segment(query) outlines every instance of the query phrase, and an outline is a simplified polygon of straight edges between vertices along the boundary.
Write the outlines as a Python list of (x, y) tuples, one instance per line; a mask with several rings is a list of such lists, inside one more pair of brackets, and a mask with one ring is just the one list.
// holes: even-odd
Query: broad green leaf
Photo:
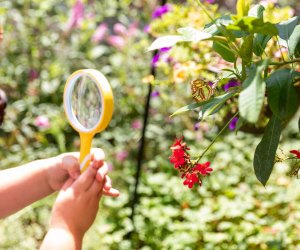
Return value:
[(276, 151), (279, 143), (281, 131), (281, 121), (277, 117), (273, 115), (268, 124), (264, 133), (263, 137), (261, 141), (258, 145), (255, 151), (253, 165), (254, 163), (254, 168), (257, 179), (265, 186), (271, 174), (275, 160)]
[(246, 120), (251, 123), (256, 123), (259, 117), (264, 100), (266, 84), (262, 77), (262, 73), (266, 65), (266, 60), (263, 64), (253, 68), (250, 72), (248, 77), (245, 80), (243, 84), (243, 89), (239, 96), (239, 107), (240, 115)]
[(200, 31), (196, 29), (190, 27), (186, 27), (184, 28), (180, 28), (177, 30), (180, 35), (181, 33), (183, 41), (187, 41), (196, 42), (212, 37), (212, 35), (206, 32)]
[(240, 49), (239, 53), (243, 61), (247, 64), (251, 62), (253, 53), (253, 34), (252, 34), (248, 36), (243, 38), (243, 43)]
[(206, 24), (204, 29), (203, 31), (212, 35), (218, 35), (222, 33), (220, 29), (220, 27), (225, 28), (223, 27), (233, 23), (232, 19), (231, 19), (230, 15), (225, 15), (216, 19), (212, 22), (208, 24)]
[(289, 45), (291, 41), (291, 36), (295, 28), (298, 23), (299, 19), (297, 16), (291, 18), (286, 21), (281, 22), (276, 25), (276, 26), (278, 30), (279, 40), (279, 44), (282, 46), (287, 47), (290, 51), (290, 47)]
[(279, 119), (284, 120), (288, 119), (295, 114), (298, 108), (299, 104), (299, 99), (295, 88), (293, 84), (293, 80), (295, 76), (294, 71), (289, 69), (280, 69), (271, 74), (269, 78), (266, 80), (266, 84), (268, 93), (268, 103), (272, 111)]
[(229, 62), (235, 62), (235, 54), (232, 52), (227, 43), (223, 42), (215, 42), (214, 40), (213, 45), (213, 49), (219, 54), (220, 54), (223, 59)]
[(235, 92), (229, 92), (225, 94), (214, 98), (209, 102), (203, 105), (202, 105), (201, 109), (199, 113), (199, 119), (204, 120), (209, 116), (219, 111), (222, 107), (225, 102), (233, 96), (235, 95)]
[(174, 45), (178, 42), (183, 40), (182, 36), (176, 35), (168, 35), (170, 36), (165, 36), (157, 38), (150, 46), (148, 49), (148, 51), (150, 51), (166, 47), (170, 47)]
[(294, 28), (293, 32), (290, 37), (289, 42), (289, 54), (291, 58), (293, 58), (295, 53), (296, 55), (298, 54), (294, 52), (296, 51), (297, 46), (300, 46), (300, 25), (298, 25)]
[(265, 49), (267, 44), (272, 37), (273, 36), (268, 35), (258, 34), (257, 33), (254, 39), (253, 46), (253, 52), (258, 56), (262, 55)]
[(236, 5), (237, 11), (237, 16), (240, 17), (247, 16), (247, 14), (250, 8), (251, 0), (238, 0)]
[(248, 15), (248, 16), (260, 18), (264, 19), (263, 18), (263, 13), (265, 9), (265, 7), (259, 4), (258, 4), (254, 6), (249, 10)]
[(245, 31), (251, 33), (259, 33), (273, 36), (278, 34), (278, 31), (275, 25), (269, 22), (264, 22), (262, 18), (259, 18), (246, 16), (236, 20), (233, 24), (228, 25), (227, 28), (229, 30), (236, 30)]
[(212, 102), (216, 103), (222, 101), (220, 100), (225, 100), (225, 101), (232, 97), (234, 93), (233, 92), (229, 92), (225, 94), (208, 100), (206, 101), (201, 102), (197, 103), (193, 103), (183, 107), (174, 112), (170, 117), (172, 117), (176, 115), (181, 114), (188, 111), (194, 110), (202, 106), (211, 102)]
[(203, 40), (208, 39), (212, 37), (212, 35), (206, 32), (200, 31), (190, 27), (185, 27), (187, 28), (182, 28), (178, 29), (178, 32), (182, 35), (172, 35), (160, 37), (155, 40), (150, 46), (147, 51), (150, 51), (166, 47), (170, 47), (174, 45), (178, 42), (187, 41), (193, 42), (197, 42)]

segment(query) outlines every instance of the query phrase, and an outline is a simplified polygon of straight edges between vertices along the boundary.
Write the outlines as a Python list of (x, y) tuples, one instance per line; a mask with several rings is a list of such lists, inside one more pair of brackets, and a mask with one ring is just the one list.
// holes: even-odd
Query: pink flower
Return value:
[(131, 127), (134, 129), (141, 129), (142, 128), (142, 124), (140, 120), (134, 120), (132, 123)]
[(128, 152), (126, 151), (120, 151), (116, 153), (116, 158), (117, 160), (122, 162), (123, 161), (128, 157)]
[(82, 1), (81, 0), (77, 0), (73, 7), (72, 6), (71, 15), (70, 17), (67, 25), (67, 29), (69, 30), (73, 28), (78, 27), (81, 20), (83, 19), (84, 15), (84, 5)]
[(131, 37), (136, 35), (138, 30), (138, 22), (135, 22), (131, 24), (130, 25), (128, 28), (128, 37)]
[(39, 127), (40, 128), (48, 128), (50, 127), (50, 123), (48, 118), (45, 116), (41, 116), (43, 115), (36, 117), (35, 121), (34, 122), (35, 126)]
[(116, 23), (113, 28), (114, 32), (118, 35), (122, 36), (126, 36), (127, 34), (127, 29), (124, 25), (120, 23)]
[(108, 28), (107, 24), (105, 23), (101, 24), (100, 24), (95, 31), (92, 37), (92, 41), (95, 43), (98, 43), (103, 40), (107, 32)]
[(120, 36), (114, 35), (107, 37), (107, 42), (112, 46), (118, 49), (123, 49), (126, 44), (126, 42), (124, 38)]

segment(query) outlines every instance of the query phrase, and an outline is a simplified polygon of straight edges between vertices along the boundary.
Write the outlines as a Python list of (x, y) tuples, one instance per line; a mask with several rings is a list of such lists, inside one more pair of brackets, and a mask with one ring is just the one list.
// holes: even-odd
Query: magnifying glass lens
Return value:
[(74, 85), (74, 88), (72, 92), (71, 100), (71, 104), (72, 112), (79, 123), (81, 125), (85, 128), (89, 130), (95, 127), (99, 121), (101, 117), (102, 107), (102, 101), (101, 94), (97, 86), (93, 80), (87, 75), (83, 75), (77, 79)]

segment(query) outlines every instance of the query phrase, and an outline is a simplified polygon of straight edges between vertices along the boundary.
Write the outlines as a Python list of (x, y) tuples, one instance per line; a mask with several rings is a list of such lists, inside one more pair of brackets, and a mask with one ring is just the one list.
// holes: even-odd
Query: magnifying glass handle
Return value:
[(90, 157), (89, 157), (91, 146), (93, 135), (94, 134), (80, 133), (80, 155), (79, 162), (80, 160), (81, 173), (82, 173), (86, 170), (90, 163)]

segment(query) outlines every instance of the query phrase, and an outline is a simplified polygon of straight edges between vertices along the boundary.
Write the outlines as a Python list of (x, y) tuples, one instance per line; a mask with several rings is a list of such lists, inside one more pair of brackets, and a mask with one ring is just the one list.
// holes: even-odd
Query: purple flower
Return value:
[(160, 58), (160, 54), (158, 53), (154, 55), (152, 59), (151, 63), (153, 67), (156, 67), (158, 62)]
[(73, 7), (72, 6), (71, 15), (70, 17), (67, 25), (67, 29), (69, 30), (73, 28), (78, 27), (79, 23), (84, 16), (84, 5), (82, 1), (81, 0), (77, 0)]
[(198, 122), (199, 123), (195, 123), (194, 126), (194, 130), (197, 131), (200, 129), (200, 123)]
[(93, 35), (92, 40), (94, 43), (98, 43), (103, 40), (107, 32), (108, 28), (107, 24), (105, 23), (101, 24), (100, 24), (95, 31)]
[(145, 33), (149, 33), (150, 31), (150, 25), (146, 25), (143, 29), (143, 30)]
[(170, 11), (171, 7), (169, 4), (165, 4), (165, 5), (155, 8), (152, 14), (152, 19), (160, 18), (161, 16)]
[(50, 126), (50, 124), (49, 119), (45, 116), (40, 116), (36, 117), (36, 118), (34, 122), (35, 126), (39, 127), (40, 128), (49, 128)]
[(163, 53), (167, 52), (173, 47), (162, 47), (164, 48), (160, 48), (159, 51)]
[(116, 158), (117, 160), (122, 162), (123, 161), (128, 157), (128, 152), (126, 151), (120, 151), (116, 153)]
[(238, 117), (234, 117), (230, 123), (229, 125), (229, 129), (232, 131), (235, 130), (237, 122), (238, 122)]
[(231, 80), (223, 86), (224, 90), (227, 91), (231, 88), (234, 87), (238, 86), (241, 84), (236, 80), (233, 79)]
[(154, 90), (151, 94), (151, 97), (154, 98), (159, 97), (160, 96), (160, 92), (158, 90)]

